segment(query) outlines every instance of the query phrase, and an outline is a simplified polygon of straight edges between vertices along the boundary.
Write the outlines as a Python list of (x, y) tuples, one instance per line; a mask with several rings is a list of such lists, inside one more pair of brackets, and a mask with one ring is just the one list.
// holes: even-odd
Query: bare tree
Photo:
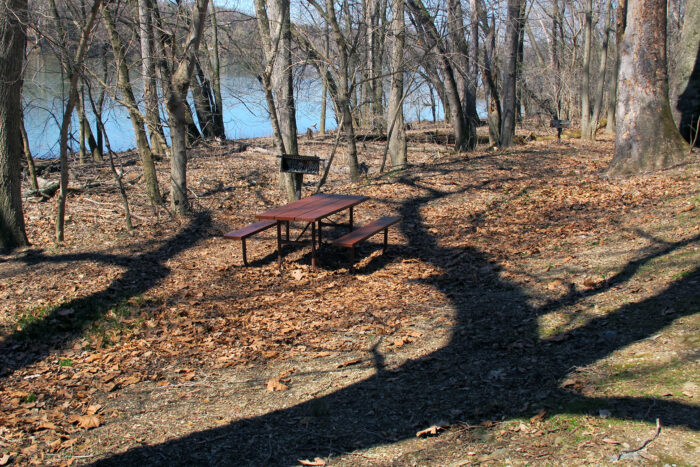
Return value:
[(53, 14), (60, 43), (54, 40), (54, 44), (58, 45), (60, 52), (61, 65), (68, 78), (69, 87), (68, 98), (64, 107), (59, 137), (60, 185), (57, 200), (56, 225), (56, 242), (62, 242), (64, 238), (65, 209), (69, 177), (68, 166), (68, 133), (74, 108), (78, 100), (78, 80), (80, 76), (80, 71), (89, 43), (89, 39), (96, 21), (103, 0), (95, 0), (82, 30), (78, 46), (72, 58), (68, 50), (67, 39), (59, 12), (56, 6), (55, 0), (48, 0)]
[(103, 19), (110, 38), (114, 55), (118, 79), (118, 85), (121, 92), (121, 100), (128, 110), (133, 130), (136, 138), (137, 146), (141, 161), (146, 191), (152, 204), (157, 205), (163, 204), (158, 184), (153, 157), (146, 135), (144, 118), (138, 107), (131, 83), (123, 44), (122, 40), (117, 32), (111, 9), (108, 5), (103, 5)]
[[(187, 193), (186, 176), (187, 157), (186, 130), (186, 118), (185, 111), (187, 95), (191, 79), (195, 66), (196, 56), (202, 36), (208, 4), (208, 0), (197, 0), (193, 6), (187, 37), (182, 47), (178, 48), (182, 53), (178, 56), (172, 53), (172, 73), (169, 80), (164, 80), (166, 107), (169, 117), (171, 137), (171, 207), (174, 212), (181, 215), (186, 214), (190, 209)], [(156, 27), (162, 27), (158, 15)], [(158, 10), (158, 5), (154, 3), (154, 11)]]

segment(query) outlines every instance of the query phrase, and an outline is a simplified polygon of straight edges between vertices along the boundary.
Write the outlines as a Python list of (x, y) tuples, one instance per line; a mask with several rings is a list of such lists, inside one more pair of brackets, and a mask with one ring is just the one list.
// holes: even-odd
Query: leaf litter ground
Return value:
[[(363, 245), (355, 273), (348, 270), (347, 253), (324, 245), (320, 270), (311, 270), (309, 248), (288, 249), (283, 272), (277, 268), (272, 229), (249, 241), (250, 268), (241, 267), (240, 243), (223, 241), (221, 234), (252, 222), (255, 213), (282, 204), (269, 140), (253, 140), (246, 152), (233, 152), (230, 144), (195, 148), (187, 170), (195, 214), (185, 220), (172, 219), (165, 210), (150, 208), (142, 193), (135, 154), (120, 155), (137, 228), (132, 237), (125, 233), (118, 193), (104, 165), (74, 166), (65, 245), (52, 243), (54, 204), (25, 201), (28, 234), (34, 247), (0, 258), (0, 408), (0, 464), (106, 464), (358, 465), (585, 464), (635, 463), (693, 465), (700, 455), (698, 398), (700, 191), (698, 164), (622, 180), (601, 176), (612, 155), (612, 141), (534, 141), (507, 151), (480, 151), (459, 155), (422, 138), (429, 133), (414, 130), (410, 146), (411, 168), (378, 176), (382, 143), (361, 141), (361, 155), (371, 168), (367, 180), (351, 185), (337, 158), (324, 192), (364, 194), (372, 199), (355, 209), (359, 225), (382, 215), (402, 215), (401, 225), (390, 230), (388, 252), (382, 256), (377, 240)], [(304, 152), (328, 157), (332, 138), (303, 141)], [(167, 163), (159, 164), (159, 180), (167, 180)]]

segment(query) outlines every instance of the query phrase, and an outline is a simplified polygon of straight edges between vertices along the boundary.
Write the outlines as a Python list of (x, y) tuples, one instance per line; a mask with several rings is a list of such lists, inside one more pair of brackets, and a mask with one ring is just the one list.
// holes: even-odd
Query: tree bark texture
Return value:
[(407, 150), (406, 135), (404, 125), (403, 109), (404, 77), (403, 71), (404, 63), (405, 30), (404, 9), (404, 0), (392, 0), (392, 9), (393, 17), (391, 25), (392, 42), (391, 61), (391, 84), (387, 117), (387, 128), (389, 132), (388, 139), (388, 147), (392, 168), (402, 168), (406, 166), (407, 160), (406, 154)]
[[(276, 35), (271, 40), (278, 40), (277, 51), (271, 71), (271, 83), (281, 136), (284, 143), (284, 148), (287, 154), (298, 155), (297, 127), (296, 120), (295, 104), (293, 94), (293, 81), (291, 57), (291, 29), (290, 6), (289, 0), (271, 0), (267, 2), (271, 33)], [(282, 173), (286, 196), (289, 201), (293, 201), (301, 197), (302, 181), (302, 174)]]
[(622, 28), (622, 39), (619, 45), (620, 61), (617, 108), (617, 126), (615, 154), (608, 172), (613, 175), (627, 175), (670, 167), (684, 161), (688, 153), (688, 147), (673, 122), (668, 97), (668, 81), (666, 67), (666, 0), (627, 0)]
[(156, 77), (154, 55), (154, 38), (152, 16), (152, 0), (138, 0), (139, 32), (142, 64), (143, 92), (146, 120), (150, 136), (151, 147), (153, 154), (159, 158), (167, 157), (167, 146), (162, 127), (158, 103), (158, 98), (156, 90)]
[(595, 128), (592, 128), (591, 119), (590, 92), (590, 70), (592, 39), (592, 0), (586, 0), (584, 12), (584, 38), (582, 64), (581, 97), (581, 138), (585, 140), (592, 140)]
[[(471, 82), (470, 65), (469, 57), (470, 53), (470, 49), (465, 38), (465, 29), (461, 4), (461, 0), (448, 0), (448, 35), (450, 39), (451, 49), (451, 60), (454, 64), (455, 76), (461, 103), (463, 116), (467, 121), (467, 137), (469, 140), (476, 139), (476, 125), (478, 118), (476, 115), (476, 89), (474, 83)], [(476, 145), (469, 142), (468, 146), (471, 150)]]
[(515, 134), (516, 114), (516, 87), (518, 47), (520, 34), (520, 28), (522, 27), (521, 8), (521, 4), (523, 0), (508, 0), (508, 9), (505, 42), (505, 57), (503, 74), (502, 117), (500, 135), (500, 147), (507, 147), (513, 145), (513, 138)]
[(215, 125), (215, 132), (218, 138), (225, 139), (225, 127), (223, 117), (223, 101), (221, 91), (220, 64), (219, 51), (218, 26), (216, 10), (216, 6), (212, 5), (210, 16), (212, 25), (212, 50), (211, 55), (212, 67), (212, 73), (211, 82), (213, 90), (214, 106), (213, 116)]
[(670, 89), (671, 105), (674, 119), (684, 138), (688, 141), (700, 146), (700, 137), (698, 137), (698, 122), (700, 118), (700, 0), (687, 0), (684, 23), (682, 27), (678, 53), (676, 57), (676, 66), (671, 77)]
[(20, 163), (23, 152), (21, 130), (20, 126), (22, 119), (21, 94), (22, 90), (22, 70), (26, 40), (27, 0), (7, 0), (0, 3), (0, 250), (11, 250), (28, 244), (25, 229), (21, 198), (21, 168)]
[(173, 65), (173, 72), (170, 79), (170, 84), (167, 88), (166, 107), (170, 119), (171, 137), (171, 208), (176, 214), (185, 215), (190, 209), (187, 193), (186, 174), (187, 157), (186, 126), (186, 101), (191, 78), (194, 70), (196, 57), (203, 32), (208, 4), (208, 0), (197, 0), (193, 7), (189, 30), (182, 52), (182, 56)]

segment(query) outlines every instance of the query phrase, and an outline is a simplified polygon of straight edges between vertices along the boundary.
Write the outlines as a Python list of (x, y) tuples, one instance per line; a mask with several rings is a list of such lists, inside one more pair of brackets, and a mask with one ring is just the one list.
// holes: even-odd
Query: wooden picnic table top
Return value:
[(286, 205), (277, 207), (256, 215), (255, 217), (259, 219), (270, 219), (280, 221), (297, 221), (314, 222), (333, 214), (356, 205), (369, 199), (367, 196), (355, 195), (323, 194), (316, 194), (291, 203)]

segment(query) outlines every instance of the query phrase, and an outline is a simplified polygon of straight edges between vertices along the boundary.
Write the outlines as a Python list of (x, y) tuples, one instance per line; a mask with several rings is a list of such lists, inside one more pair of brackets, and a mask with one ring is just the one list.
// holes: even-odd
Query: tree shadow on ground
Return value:
[(46, 315), (32, 322), (0, 341), (0, 378), (41, 360), (54, 351), (65, 348), (67, 344), (77, 337), (82, 336), (85, 330), (112, 308), (123, 301), (141, 294), (150, 289), (169, 274), (170, 270), (165, 264), (167, 260), (188, 249), (207, 236), (212, 224), (210, 213), (203, 212), (195, 215), (184, 229), (157, 248), (135, 256), (89, 253), (84, 253), (48, 256), (40, 252), (33, 252), (21, 259), (27, 266), (42, 263), (64, 263), (76, 261), (90, 261), (121, 266), (127, 270), (116, 278), (103, 290), (87, 296), (71, 300), (50, 310)]
[[(640, 303), (629, 304), (606, 316), (594, 318), (563, 336), (540, 337), (538, 317), (582, 298), (573, 292), (561, 300), (538, 307), (531, 306), (524, 291), (500, 278), (498, 266), (476, 249), (440, 247), (421, 217), (420, 209), (433, 201), (454, 193), (429, 189), (426, 196), (409, 200), (400, 207), (401, 227), (409, 244), (397, 248), (402, 256), (416, 258), (436, 266), (443, 273), (425, 280), (450, 301), (456, 313), (456, 323), (447, 346), (423, 357), (408, 361), (395, 369), (386, 369), (383, 357), (376, 347), (370, 351), (377, 371), (372, 377), (329, 394), (291, 407), (196, 433), (156, 445), (139, 447), (99, 461), (96, 465), (292, 465), (300, 458), (335, 455), (415, 437), (416, 431), (440, 420), (472, 422), (529, 415), (544, 407), (550, 413), (594, 413), (599, 408), (608, 408), (616, 418), (634, 420), (662, 420), (665, 425), (681, 425), (700, 430), (700, 408), (671, 401), (661, 401), (645, 397), (593, 398), (560, 388), (562, 381), (576, 368), (590, 364), (632, 343), (651, 336), (680, 317), (698, 311), (700, 269), (696, 269), (661, 293)], [(668, 244), (636, 261), (588, 294), (600, 293), (629, 279), (639, 267), (690, 242)], [(672, 316), (659, 313), (660, 308), (675, 305), (677, 312)], [(403, 178), (400, 183), (414, 186), (414, 180)], [(323, 415), (318, 415), (318, 407), (324, 407)]]

